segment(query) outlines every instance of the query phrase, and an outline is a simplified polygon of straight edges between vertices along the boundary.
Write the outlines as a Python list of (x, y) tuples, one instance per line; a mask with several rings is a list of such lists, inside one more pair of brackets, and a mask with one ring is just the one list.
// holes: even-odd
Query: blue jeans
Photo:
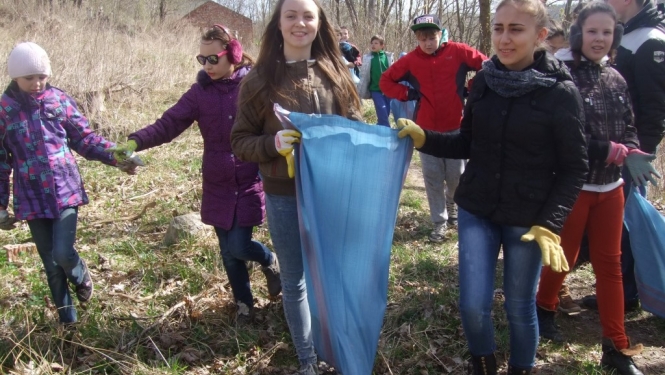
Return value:
[[(635, 301), (639, 298), (634, 269), (635, 267), (635, 261), (633, 256), (629, 233), (625, 225), (623, 227), (621, 243), (621, 268), (623, 281), (624, 301), (629, 302)], [(622, 177), (625, 182), (624, 187), (624, 196), (627, 200), (630, 189), (633, 185), (632, 178), (626, 166), (622, 170)], [(646, 197), (647, 193), (646, 186), (641, 186), (637, 188), (641, 196)]]
[(77, 313), (71, 297), (68, 281), (75, 285), (82, 283), (84, 274), (84, 266), (74, 246), (76, 238), (77, 218), (77, 207), (62, 210), (59, 219), (41, 219), (29, 220), (28, 224), (34, 241), (44, 266), (48, 285), (50, 289), (54, 303), (58, 310), (59, 319), (61, 323), (73, 323), (77, 321)]
[(272, 255), (269, 249), (261, 243), (256, 241), (252, 240), (253, 227), (240, 227), (235, 219), (234, 223), (230, 230), (225, 230), (219, 227), (214, 227), (219, 240), (220, 249), (223, 265), (227, 274), (235, 300), (242, 302), (249, 307), (253, 307), (253, 297), (251, 292), (249, 275), (245, 261), (255, 261), (264, 266), (270, 266), (272, 259)]
[(498, 225), (484, 218), (472, 214), (460, 208), (458, 213), (460, 293), (460, 308), (463, 327), (471, 354), (475, 356), (484, 356), (495, 352), (494, 328), (491, 317), (491, 313), (494, 294), (494, 283), (498, 254), (503, 245), (504, 273), (503, 287), (505, 298), (504, 307), (506, 311), (510, 329), (510, 364), (523, 368), (533, 368), (539, 335), (536, 313), (535, 297), (541, 270), (541, 252), (536, 242), (522, 242), (520, 238), (529, 228)]
[(307, 297), (297, 210), (296, 197), (270, 194), (266, 194), (266, 207), (271, 237), (280, 265), (284, 312), (294, 345), (301, 365), (314, 364), (318, 361), (313, 345), (311, 329), (311, 319)]
[(370, 91), (372, 99), (374, 103), (375, 110), (377, 115), (377, 124), (390, 127), (389, 119), (390, 109), (390, 98), (386, 97), (382, 92), (378, 91)]

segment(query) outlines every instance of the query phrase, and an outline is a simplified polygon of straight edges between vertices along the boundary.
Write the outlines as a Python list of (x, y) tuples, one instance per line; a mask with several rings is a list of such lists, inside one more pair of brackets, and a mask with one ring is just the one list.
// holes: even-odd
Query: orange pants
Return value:
[[(577, 200), (561, 231), (561, 243), (567, 260), (571, 268), (575, 263), (579, 253), (581, 241), (586, 228), (589, 244), (591, 262), (596, 276), (596, 292), (603, 337), (610, 338), (618, 349), (628, 348), (628, 340), (625, 333), (624, 322), (624, 301), (620, 258), (622, 253), (620, 247), (623, 221), (624, 199), (622, 186), (611, 191), (602, 193), (582, 191)], [(553, 271), (548, 267), (543, 267), (536, 299), (537, 305), (546, 310), (555, 311), (559, 302), (558, 293), (567, 274), (566, 272), (558, 273)]]

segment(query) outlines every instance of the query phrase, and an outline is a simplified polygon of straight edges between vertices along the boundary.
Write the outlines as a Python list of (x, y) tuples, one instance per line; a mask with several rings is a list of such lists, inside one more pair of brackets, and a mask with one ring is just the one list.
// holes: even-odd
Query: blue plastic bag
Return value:
[(624, 221), (630, 233), (630, 241), (635, 261), (635, 275), (642, 308), (660, 317), (665, 318), (665, 218), (633, 187), (630, 192), (625, 206)]
[(390, 254), (400, 195), (414, 147), (410, 138), (398, 139), (396, 130), (381, 126), (373, 126), (332, 115), (308, 115), (290, 112), (288, 119), (302, 134), (300, 146), (296, 146), (296, 183), (299, 219), (308, 296), (312, 320), (313, 339), (318, 356), (346, 375), (371, 375), (386, 305)]
[[(396, 99), (391, 99), (390, 104), (390, 108), (394, 118), (395, 122), (401, 118), (412, 120), (414, 120), (414, 114), (416, 105), (416, 101), (400, 101)], [(413, 89), (413, 87), (406, 80), (399, 83)], [(406, 52), (401, 52), (398, 58), (401, 58), (407, 54)], [(447, 42), (447, 30), (443, 29), (445, 33), (445, 37)]]
[(391, 110), (393, 114), (395, 121), (401, 118), (412, 120), (414, 120), (414, 115), (416, 103), (415, 101), (407, 101), (403, 102), (396, 99), (391, 99), (390, 104)]

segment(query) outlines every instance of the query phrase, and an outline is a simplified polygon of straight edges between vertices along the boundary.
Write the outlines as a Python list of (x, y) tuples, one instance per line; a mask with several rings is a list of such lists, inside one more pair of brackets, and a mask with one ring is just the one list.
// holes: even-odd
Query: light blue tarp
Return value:
[(640, 195), (636, 189), (632, 187), (625, 206), (624, 221), (630, 233), (630, 241), (635, 262), (635, 275), (642, 308), (658, 316), (665, 318), (665, 219), (645, 198)]
[(396, 130), (381, 126), (373, 126), (331, 115), (310, 115), (291, 113), (288, 118), (302, 134), (300, 146), (296, 146), (296, 181), (299, 216), (308, 297), (312, 318), (313, 339), (319, 357), (336, 368), (342, 375), (371, 375), (386, 305), (391, 245), (396, 221), (400, 193), (409, 165), (413, 148), (411, 138), (399, 139)]

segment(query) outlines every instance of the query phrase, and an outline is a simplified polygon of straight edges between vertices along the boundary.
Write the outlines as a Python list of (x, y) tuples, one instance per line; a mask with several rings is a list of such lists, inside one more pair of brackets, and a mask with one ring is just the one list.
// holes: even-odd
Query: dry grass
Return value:
[[(260, 271), (251, 276), (258, 309), (256, 325), (240, 328), (234, 324), (233, 300), (219, 261), (217, 239), (210, 230), (166, 248), (160, 242), (172, 216), (200, 210), (202, 141), (195, 126), (172, 143), (140, 153), (148, 166), (131, 178), (101, 164), (79, 160), (91, 204), (80, 209), (77, 248), (91, 268), (96, 285), (95, 298), (80, 310), (77, 331), (62, 330), (58, 325), (38, 255), (26, 251), (11, 260), (0, 252), (0, 373), (25, 374), (73, 373), (80, 374), (289, 374), (297, 365), (279, 299), (270, 300)], [(16, 1), (0, 0), (0, 56), (6, 56), (16, 41), (31, 40), (43, 45), (53, 58), (54, 83), (83, 101), (87, 92), (108, 91), (107, 110), (93, 116), (99, 129), (112, 139), (121, 139), (129, 132), (151, 123), (190, 86), (198, 68), (192, 56), (197, 52), (198, 30), (173, 24), (145, 25), (96, 17), (68, 8), (49, 13), (23, 0), (24, 10), (14, 11)], [(392, 254), (388, 305), (374, 370), (375, 374), (463, 374), (467, 350), (459, 322), (456, 235), (440, 246), (425, 241), (430, 228), (426, 200), (416, 156), (403, 192)], [(599, 325), (596, 313), (586, 312), (576, 317), (559, 320), (571, 343), (562, 347), (543, 342), (538, 353), (538, 372), (542, 374), (599, 374)], [(627, 316), (628, 333), (649, 348), (637, 361), (650, 374), (665, 374), (665, 322), (640, 311)], [(504, 371), (508, 354), (508, 331), (500, 293), (496, 294), (495, 313), (499, 361)], [(592, 292), (593, 276), (588, 266), (573, 274), (569, 281), (576, 299)], [(31, 240), (27, 224), (13, 231), (0, 233), (0, 245), (25, 243)], [(256, 230), (255, 237), (271, 246), (267, 229), (264, 225)], [(134, 221), (119, 220), (136, 214), (148, 205), (147, 213)], [(374, 115), (368, 101), (363, 111), (369, 121)], [(500, 289), (501, 269), (496, 282)]]
[[(193, 81), (198, 65), (193, 57), (198, 53), (199, 30), (181, 22), (171, 21), (160, 24), (125, 23), (102, 15), (90, 14), (90, 10), (59, 6), (56, 0), (54, 9), (31, 2), (21, 2), (21, 7), (17, 7), (14, 0), (2, 0), (0, 4), (0, 71), (6, 72), (6, 58), (15, 44), (24, 41), (32, 41), (42, 46), (50, 56), (53, 73), (51, 83), (71, 94), (85, 110), (92, 98), (104, 94), (107, 110), (102, 112), (88, 113), (91, 121), (105, 134), (115, 138), (150, 123), (180, 95)], [(1, 74), (0, 83), (4, 87), (10, 81), (6, 74)]]

